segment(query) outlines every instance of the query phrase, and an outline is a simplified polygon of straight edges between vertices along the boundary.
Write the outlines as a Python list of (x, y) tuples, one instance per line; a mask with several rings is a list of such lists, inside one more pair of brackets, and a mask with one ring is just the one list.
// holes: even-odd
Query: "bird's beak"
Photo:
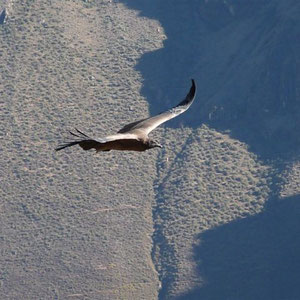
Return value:
[(155, 147), (157, 147), (162, 148), (162, 145), (158, 144), (156, 144)]

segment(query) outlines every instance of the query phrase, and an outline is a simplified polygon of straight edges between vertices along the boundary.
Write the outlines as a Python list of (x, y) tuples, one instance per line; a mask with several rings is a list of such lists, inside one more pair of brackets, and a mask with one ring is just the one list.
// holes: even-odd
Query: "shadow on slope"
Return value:
[(300, 195), (280, 200), (269, 201), (265, 211), (257, 215), (236, 221), (206, 232), (198, 236), (199, 245), (195, 247), (195, 258), (199, 263), (199, 273), (206, 282), (203, 287), (195, 290), (179, 298), (181, 300), (204, 299), (208, 300), (217, 299), (225, 299), (237, 300), (241, 299), (286, 300), (298, 299), (300, 292), (300, 237), (299, 233), (300, 221)]
[(137, 66), (145, 80), (142, 93), (149, 101), (151, 113), (155, 114), (177, 103), (185, 94), (189, 86), (188, 79), (195, 78), (198, 84), (198, 98), (188, 113), (169, 122), (167, 126), (178, 126), (183, 122), (186, 126), (197, 127), (204, 123), (221, 131), (230, 130), (233, 137), (247, 143), (252, 151), (264, 158), (273, 158), (282, 156), (287, 152), (296, 152), (300, 147), (300, 138), (298, 133), (300, 129), (299, 115), (300, 113), (299, 92), (296, 87), (300, 80), (299, 71), (296, 66), (300, 54), (300, 5), (297, 0), (281, 1), (223, 1), (219, 0), (211, 1), (194, 0), (186, 1), (173, 0), (159, 1), (146, 1), (121, 0), (130, 8), (141, 11), (141, 15), (156, 19), (161, 23), (167, 36), (162, 49), (143, 55)]
[[(300, 54), (300, 3), (296, 0), (227, 1), (219, 0), (199, 0), (181, 1), (177, 0), (147, 1), (120, 0), (130, 8), (141, 11), (141, 15), (158, 20), (161, 24), (167, 37), (164, 43), (164, 48), (142, 55), (137, 67), (144, 79), (142, 93), (149, 102), (151, 114), (155, 114), (176, 104), (185, 94), (189, 87), (189, 78), (195, 78), (198, 86), (197, 98), (190, 110), (186, 113), (168, 122), (166, 126), (178, 127), (183, 122), (185, 126), (198, 127), (203, 123), (220, 131), (230, 131), (231, 136), (249, 145), (250, 150), (263, 159), (271, 159), (282, 158), (288, 161), (300, 150), (300, 98), (299, 91), (300, 73), (297, 67)], [(208, 281), (206, 285), (180, 298), (183, 299), (297, 299), (299, 292), (299, 253), (300, 240), (298, 236), (300, 200), (300, 195), (280, 201), (270, 199), (263, 213), (234, 222), (205, 233), (200, 236), (201, 244), (195, 248), (195, 259), (199, 261), (199, 275)], [(166, 277), (174, 282), (172, 270)], [(168, 296), (161, 293), (161, 299)]]

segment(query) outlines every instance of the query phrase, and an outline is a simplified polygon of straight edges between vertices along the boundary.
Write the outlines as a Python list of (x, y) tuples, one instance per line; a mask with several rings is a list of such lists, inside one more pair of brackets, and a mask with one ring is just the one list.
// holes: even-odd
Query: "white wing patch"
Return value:
[[(153, 117), (148, 118), (140, 121), (129, 124), (127, 133), (131, 133), (138, 132), (141, 134), (148, 135), (150, 132), (163, 123), (181, 114), (187, 110), (190, 107), (194, 100), (196, 92), (196, 86), (194, 80), (192, 80), (192, 85), (187, 95), (184, 100), (174, 107), (168, 110)], [(126, 130), (126, 125), (125, 127), (120, 130)]]
[(104, 143), (118, 140), (127, 139), (133, 139), (138, 140), (138, 139), (137, 135), (128, 133), (123, 134), (122, 133), (118, 134), (107, 136), (103, 138), (98, 138), (94, 140), (100, 143)]

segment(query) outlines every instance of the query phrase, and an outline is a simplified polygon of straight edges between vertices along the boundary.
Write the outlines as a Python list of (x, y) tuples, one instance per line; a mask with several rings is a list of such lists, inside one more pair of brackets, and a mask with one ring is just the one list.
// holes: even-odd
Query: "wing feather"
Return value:
[(70, 134), (77, 138), (77, 139), (73, 141), (67, 142), (58, 146), (55, 150), (58, 151), (78, 144), (83, 150), (88, 150), (93, 149), (97, 150), (101, 148), (107, 143), (119, 140), (138, 140), (138, 137), (134, 134), (118, 134), (112, 135), (99, 139), (94, 139), (92, 138), (75, 128), (76, 132), (77, 133), (74, 133), (70, 131)]
[(95, 139), (95, 140), (101, 143), (104, 143), (118, 140), (125, 139), (133, 139), (138, 140), (138, 138), (136, 134), (126, 133), (117, 133), (117, 134), (104, 137), (105, 138), (101, 138)]
[(195, 82), (192, 78), (192, 85), (187, 95), (184, 100), (174, 107), (165, 112), (159, 114), (153, 117), (141, 120), (128, 124), (121, 129), (117, 134), (98, 139), (94, 139), (90, 137), (76, 128), (76, 132), (69, 132), (77, 139), (60, 145), (54, 150), (58, 151), (63, 149), (74, 145), (78, 145), (85, 150), (95, 149), (99, 151), (109, 151), (111, 146), (111, 142), (120, 140), (120, 144), (121, 143), (126, 140), (138, 140), (138, 141), (146, 139), (148, 134), (157, 127), (161, 124), (175, 117), (184, 112), (190, 107), (194, 100), (196, 92), (196, 87)]
[(187, 110), (191, 105), (195, 99), (196, 89), (196, 85), (194, 80), (192, 78), (192, 85), (187, 95), (184, 100), (174, 107), (153, 117), (141, 120), (128, 124), (121, 129), (118, 133), (134, 133), (137, 129), (141, 134), (141, 131), (144, 135), (148, 135), (150, 132), (163, 123), (181, 114)]

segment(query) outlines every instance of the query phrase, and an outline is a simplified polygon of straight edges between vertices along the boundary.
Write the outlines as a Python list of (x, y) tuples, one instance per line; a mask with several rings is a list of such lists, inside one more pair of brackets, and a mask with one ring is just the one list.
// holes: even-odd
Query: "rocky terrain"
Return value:
[[(95, 0), (43, 1), (31, 0), (23, 1), (1, 0), (0, 13), (5, 9), (5, 19), (0, 25), (0, 134), (1, 138), (0, 175), (0, 255), (0, 299), (263, 299), (292, 300), (300, 298), (300, 248), (299, 227), (300, 223), (299, 103), (300, 4), (295, 0), (264, 0), (255, 2), (210, 0), (172, 1)], [(53, 148), (70, 137), (67, 131), (77, 127), (90, 135), (99, 137), (115, 132), (128, 122), (157, 113), (178, 103), (188, 91), (191, 78), (195, 78), (198, 88), (197, 97), (192, 107), (184, 114), (154, 131), (152, 136), (163, 144), (165, 148), (139, 153), (110, 152), (98, 154), (83, 151), (77, 147), (56, 153)]]

